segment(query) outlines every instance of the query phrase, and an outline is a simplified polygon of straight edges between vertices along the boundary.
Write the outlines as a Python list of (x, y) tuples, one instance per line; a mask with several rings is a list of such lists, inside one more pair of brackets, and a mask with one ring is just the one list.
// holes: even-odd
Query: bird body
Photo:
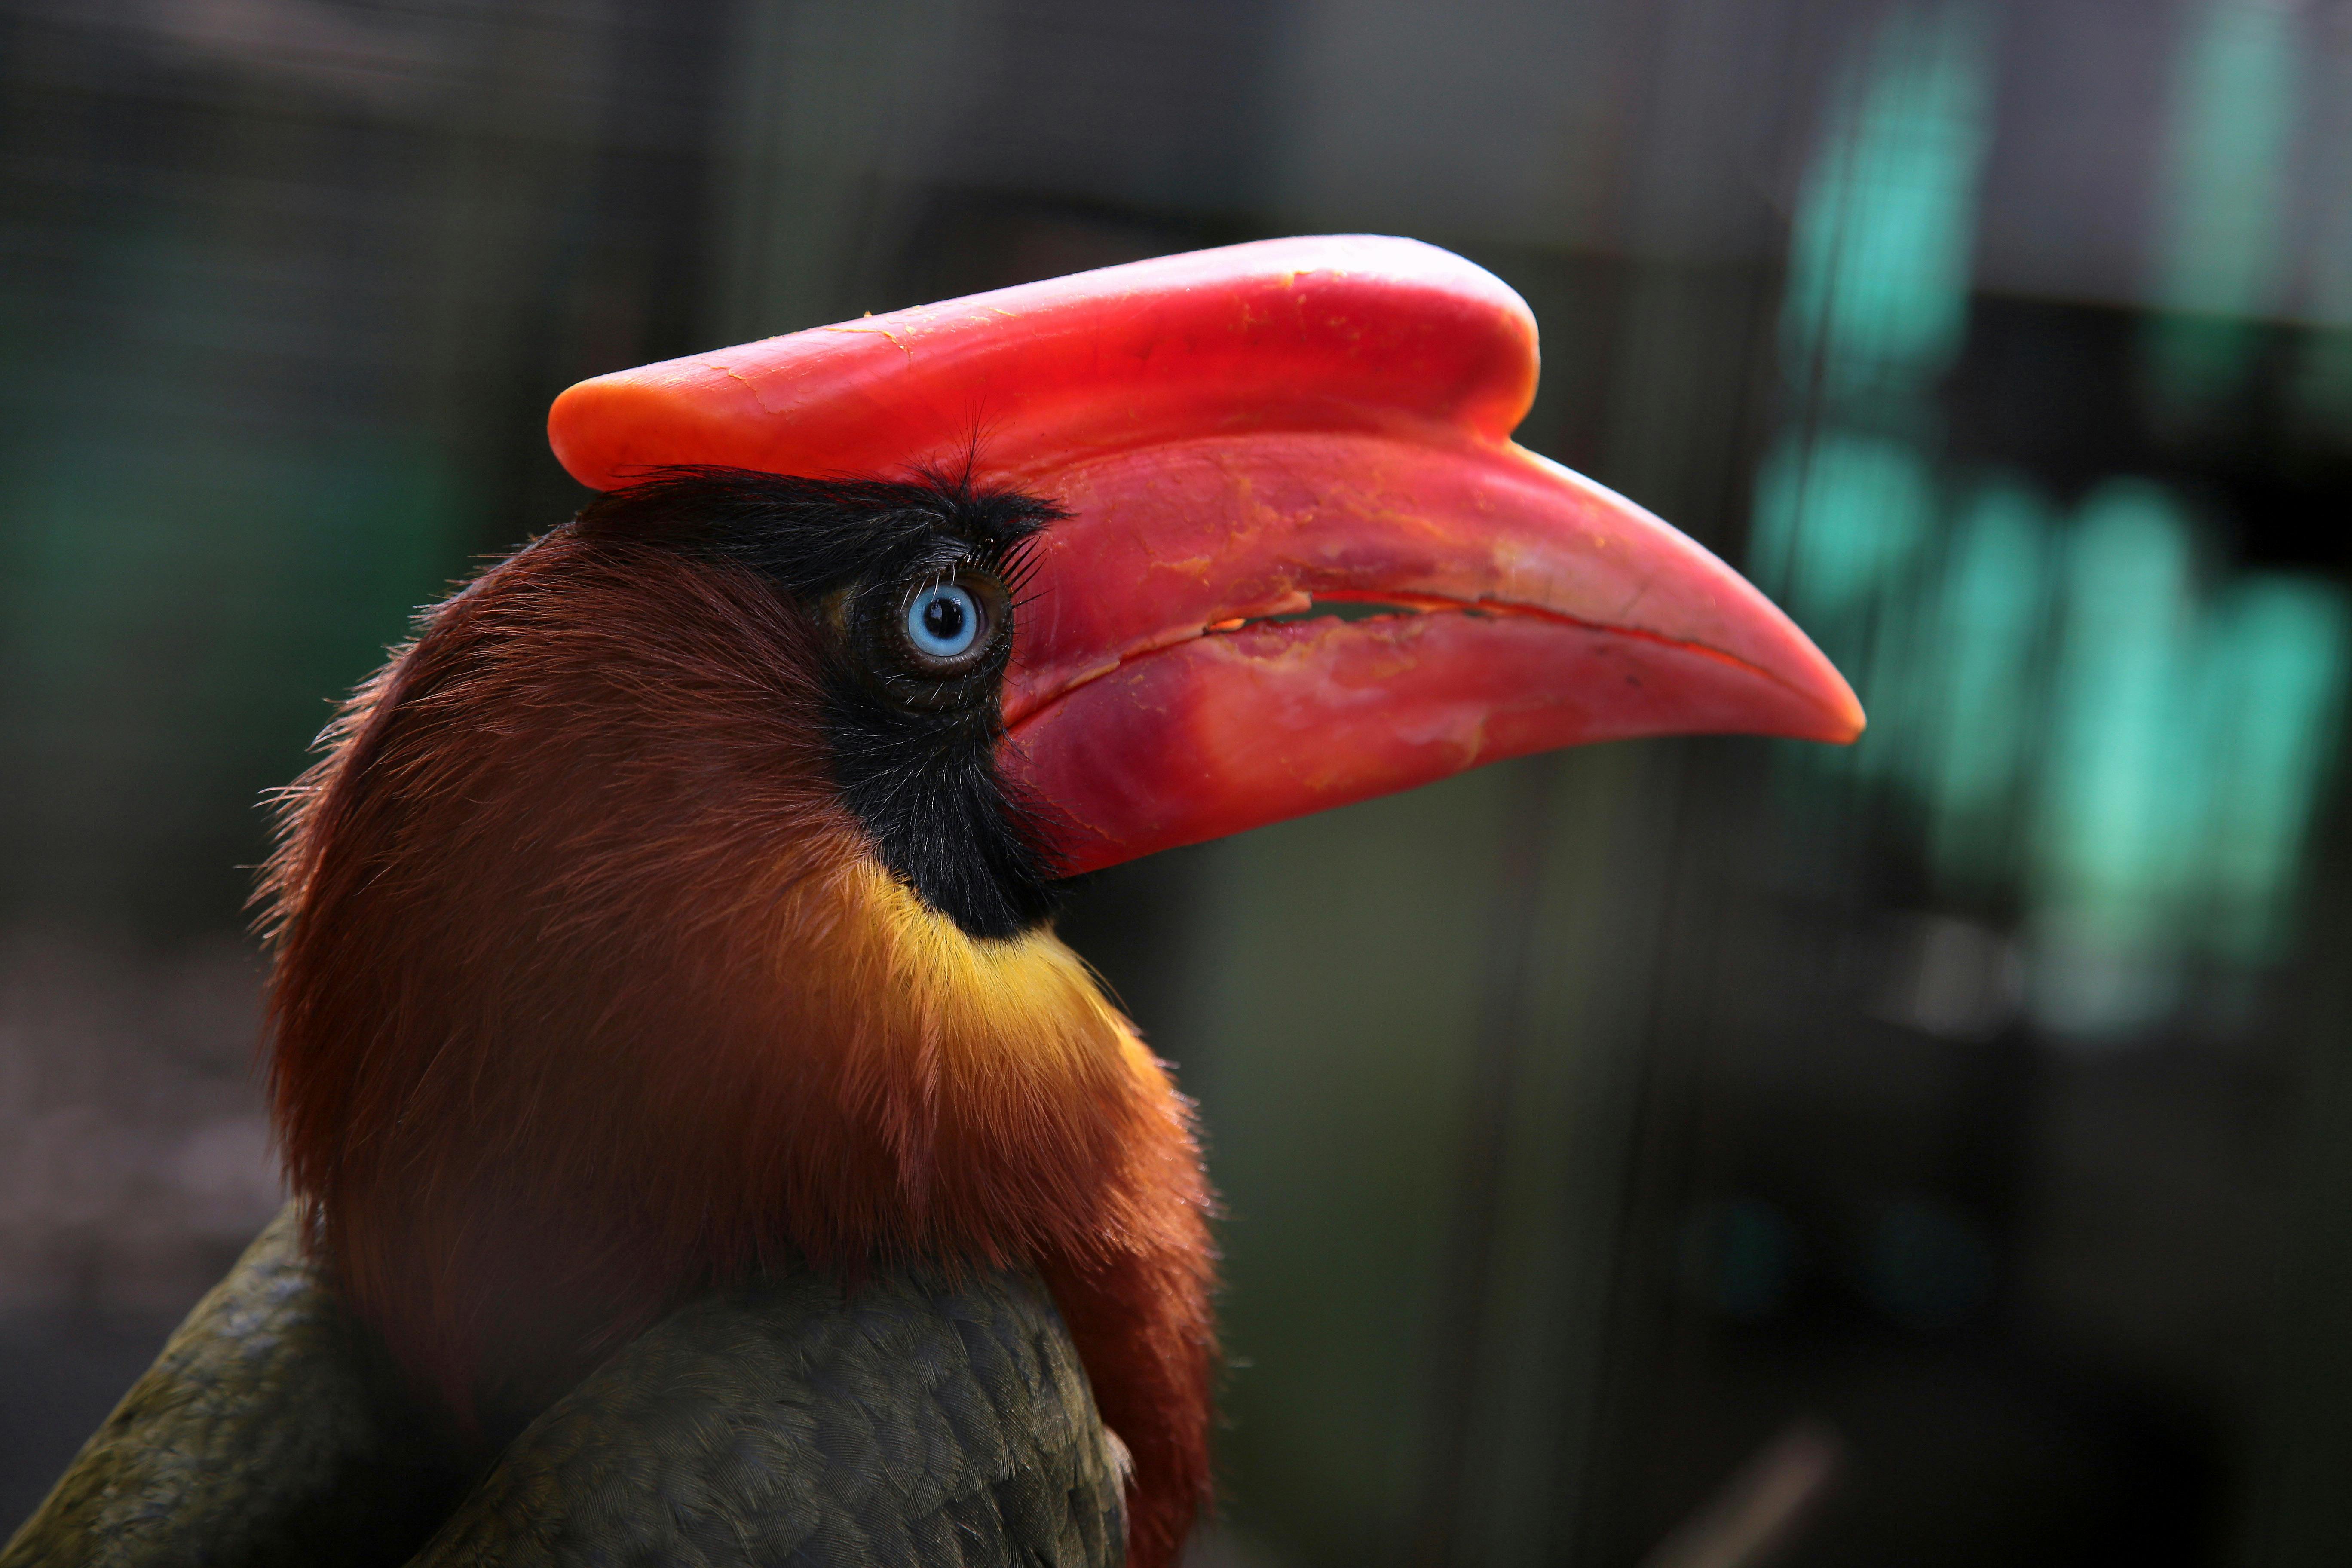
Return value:
[(811, 1269), (772, 1275), (704, 1296), (657, 1324), (568, 1392), (478, 1471), (444, 1415), (420, 1397), (304, 1247), (300, 1216), (290, 1205), (195, 1310), (4, 1556), (13, 1568), (143, 1568), (159, 1563), (540, 1568), (622, 1561), (752, 1564), (805, 1553), (815, 1560), (950, 1568), (1007, 1562), (1074, 1568), (1116, 1560), (1123, 1527), (1121, 1458), (1096, 1417), (1083, 1370), (1040, 1281), (1017, 1272), (982, 1272), (952, 1280), (914, 1270), (877, 1275), (854, 1293)]
[[(551, 439), (595, 500), (437, 605), (329, 731), (324, 758), (285, 798), (282, 842), (268, 870), (272, 1111), (319, 1279), (472, 1466), (477, 1489), (545, 1522), (578, 1510), (515, 1468), (560, 1425), (591, 1452), (598, 1419), (688, 1441), (719, 1415), (666, 1424), (659, 1395), (578, 1403), (651, 1368), (732, 1394), (769, 1385), (754, 1348), (779, 1321), (809, 1344), (864, 1342), (840, 1324), (898, 1302), (910, 1334), (982, 1317), (1021, 1328), (1031, 1388), (942, 1449), (1029, 1456), (953, 1531), (928, 1535), (948, 1493), (877, 1487), (892, 1442), (928, 1429), (927, 1352), (874, 1374), (901, 1405), (869, 1433), (777, 1448), (839, 1509), (895, 1507), (894, 1524), (820, 1530), (797, 1549), (824, 1563), (964, 1562), (936, 1552), (985, 1537), (1009, 1563), (1085, 1554), (1167, 1568), (1208, 1497), (1214, 1247), (1190, 1105), (1050, 924), (1058, 882), (1075, 873), (1555, 745), (1721, 728), (1849, 740), (1862, 721), (1850, 691), (1803, 636), (1724, 565), (1638, 507), (1509, 443), (1535, 386), (1534, 322), (1487, 273), (1412, 241), (1357, 238), (1264, 242), (1054, 280), (597, 379), (557, 401)], [(489, 1535), (444, 1532), (439, 1561), (520, 1561)], [(694, 1360), (696, 1334), (742, 1337), (742, 1357)], [(1074, 1418), (1061, 1347), (1082, 1366), (1091, 1413)], [(735, 1536), (755, 1561), (785, 1537), (755, 1521)]]

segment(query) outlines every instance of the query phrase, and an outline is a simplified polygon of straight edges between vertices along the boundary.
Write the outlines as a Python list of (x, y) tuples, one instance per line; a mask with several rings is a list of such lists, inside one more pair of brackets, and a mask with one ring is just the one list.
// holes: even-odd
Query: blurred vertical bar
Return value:
[(2315, 578), (2264, 573), (2243, 577), (2227, 590), (2214, 609), (2202, 697), (2215, 775), (2207, 794), (2201, 881), (2210, 896), (2195, 932), (2210, 955), (2232, 966), (2261, 970), (2288, 958), (2315, 818), (2335, 781), (2347, 670), (2352, 670), (2352, 606), (2340, 588)]
[(713, 342), (742, 342), (910, 303), (895, 296), (929, 175), (956, 129), (960, 73), (969, 68), (978, 46), (971, 0), (877, 0), (855, 7), (811, 0), (743, 0), (737, 9), (719, 154), (722, 185), (716, 247), (721, 260), (706, 330)]
[(2292, 0), (2200, 0), (2186, 11), (2179, 38), (2154, 298), (2160, 312), (2149, 321), (2146, 343), (2147, 390), (2152, 412), (2161, 423), (2179, 427), (2210, 419), (2242, 392), (2262, 342), (2259, 321), (2276, 313), (2284, 278), (2282, 225), (2291, 139), (2298, 120), (2300, 6)]
[[(1742, 775), (1760, 752), (1722, 742), (1618, 747), (1565, 757), (1550, 807), (1552, 882), (1542, 900), (1537, 966), (1520, 1008), (1529, 1032), (1518, 1112), (1510, 1130), (1500, 1236), (1462, 1558), (1498, 1563), (1625, 1562), (1654, 1545), (1667, 1525), (1651, 1517), (1658, 1373), (1678, 1350), (1668, 1240), (1687, 1192), (1713, 1026), (1734, 864), (1745, 851)], [(1798, 125), (1788, 93), (1816, 79), (1822, 15), (1801, 8), (1679, 0), (1621, 10), (1618, 50), (1638, 62), (1645, 90), (1630, 104), (1617, 190), (1626, 264), (1614, 286), (1592, 446), (1567, 456), (1736, 560), (1771, 383), (1777, 280), (1768, 270), (1731, 265), (1711, 245), (1739, 212), (1723, 184), (1722, 142), (1743, 148), (1734, 178), (1744, 189), (1785, 156)], [(1547, 341), (1549, 365), (1580, 359)]]
[(2240, 1501), (2225, 1559), (2233, 1568), (2330, 1568), (2352, 1560), (2352, 1489), (2345, 1485), (2346, 1455), (2352, 1454), (2352, 1336), (2346, 1333), (2346, 1303), (2352, 1299), (2352, 1048), (2347, 1048), (2347, 1022), (2352, 1016), (2352, 799), (2340, 787), (2318, 797), (2325, 809), (2307, 843), (2317, 852), (2300, 871), (2317, 894), (2308, 910), (2307, 942), (2298, 963), (2299, 1005), (2279, 1026), (2296, 1047), (2286, 1189), (2274, 1219), (2273, 1269), (2249, 1374), (2248, 1416)]
[(2035, 1009), (2044, 1025), (2065, 1035), (2090, 1036), (2143, 1028), (2168, 1015), (2179, 999), (2178, 948), (2210, 755), (2193, 723), (2197, 573), (2189, 520), (2168, 490), (2141, 481), (2117, 480), (2090, 497), (2065, 546), (2059, 652), (2052, 673), (2050, 729), (2038, 773), (2032, 889), (2037, 952)]
[(1496, 1253), (1516, 1103), (1523, 1087), (1532, 993), (1545, 932), (1540, 920), (1549, 869), (1549, 818), (1558, 760), (1546, 756), (1523, 760), (1507, 770), (1506, 804), (1486, 921), (1483, 978), (1467, 1068), (1468, 1089), (1429, 1361), (1433, 1381), (1422, 1482), (1423, 1492), (1411, 1561), (1433, 1567), (1494, 1561), (1489, 1546), (1469, 1529), (1472, 1500), (1483, 1490), (1469, 1467), (1498, 1277), (1505, 1272)]
[(1981, 486), (1958, 508), (1929, 641), (1946, 661), (1933, 711), (1934, 731), (1921, 738), (1922, 784), (1930, 805), (1929, 852), (1938, 887), (1965, 904), (1995, 896), (2025, 870), (2012, 828), (2022, 812), (2019, 792), (2039, 730), (2039, 660), (2050, 612), (2052, 508), (2031, 486), (1998, 479)]
[(2317, 181), (2309, 266), (2302, 280), (2301, 308), (2314, 328), (2299, 344), (2293, 390), (2293, 413), (2306, 437), (2340, 448), (2352, 443), (2352, 15), (2340, 7), (2313, 19), (2314, 43), (2305, 68), (2317, 82), (2307, 94), (2318, 117), (2315, 162), (2323, 174)]
[(1804, 775), (1851, 769), (1865, 776), (1895, 777), (1925, 741), (1932, 695), (1916, 678), (1927, 609), (1916, 600), (1943, 524), (1935, 392), (1962, 348), (1972, 260), (1977, 184), (1988, 141), (1991, 17), (1979, 5), (1952, 3), (1895, 6), (1849, 65), (1831, 103), (1820, 146), (1804, 179), (1792, 234), (1780, 358), (1797, 414), (1759, 476), (1750, 562), (1760, 584), (1778, 595), (1855, 682), (1872, 727), (1852, 752), (1800, 752)]

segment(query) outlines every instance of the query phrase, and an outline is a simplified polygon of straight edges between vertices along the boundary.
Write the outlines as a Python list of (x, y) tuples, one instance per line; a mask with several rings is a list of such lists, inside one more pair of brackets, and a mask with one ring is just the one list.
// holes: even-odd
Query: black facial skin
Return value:
[[(1045, 922), (1059, 901), (1034, 804), (1019, 799), (998, 773), (994, 754), (1003, 732), (1002, 694), (1026, 542), (1062, 513), (1049, 502), (1014, 492), (977, 489), (967, 480), (927, 474), (909, 483), (816, 480), (740, 469), (701, 467), (660, 469), (644, 482), (598, 497), (572, 526), (672, 546), (757, 571), (825, 631), (824, 724), (836, 785), (889, 869), (925, 901), (977, 940), (1009, 938)], [(988, 624), (971, 649), (953, 660), (932, 659), (908, 637), (905, 621), (913, 596), (940, 582), (964, 587)]]

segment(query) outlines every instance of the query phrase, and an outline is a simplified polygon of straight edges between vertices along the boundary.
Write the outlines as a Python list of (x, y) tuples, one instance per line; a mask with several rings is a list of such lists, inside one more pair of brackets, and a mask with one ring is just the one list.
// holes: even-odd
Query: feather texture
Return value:
[(555, 1568), (631, 1562), (746, 1565), (788, 1560), (818, 1568), (1092, 1568), (1118, 1560), (1122, 1515), (1118, 1459), (1097, 1419), (1075, 1352), (1042, 1285), (1023, 1273), (975, 1273), (955, 1282), (913, 1270), (876, 1275), (852, 1292), (806, 1268), (703, 1296), (652, 1328), (539, 1417), (478, 1477), (308, 1258), (290, 1206), (194, 1312), (0, 1558), (0, 1568), (156, 1568), (194, 1563)]
[(197, 1306), (0, 1555), (0, 1568), (163, 1568), (163, 1564), (236, 1563), (256, 1568), (296, 1568), (322, 1562), (322, 1548), (348, 1568), (389, 1568), (406, 1560), (446, 1515), (471, 1478), (449, 1424), (413, 1397), (382, 1346), (331, 1292), (302, 1247), (299, 1218), (290, 1205)]
[(399, 1358), (488, 1438), (509, 1436), (618, 1348), (688, 1299), (805, 1260), (845, 1279), (913, 1263), (955, 1271), (1034, 1267), (1054, 1289), (1107, 1420), (1133, 1452), (1130, 1556), (1144, 1568), (1168, 1563), (1206, 1494), (1213, 1258), (1189, 1107), (1078, 960), (1045, 930), (976, 941), (887, 871), (829, 777), (823, 731), (824, 627), (753, 569), (566, 527), (496, 566), (425, 618), (419, 635), (348, 706), (321, 762), (287, 797), (284, 837), (265, 884), (274, 933), (271, 1093), (291, 1177), (343, 1290)]

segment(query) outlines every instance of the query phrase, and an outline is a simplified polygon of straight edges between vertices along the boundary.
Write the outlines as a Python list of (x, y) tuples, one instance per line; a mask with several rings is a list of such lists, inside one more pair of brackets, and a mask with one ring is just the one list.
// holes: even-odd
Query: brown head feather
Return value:
[(270, 1092), (290, 1175), (346, 1291), (408, 1366), (490, 1433), (513, 1426), (684, 1297), (749, 1270), (809, 1264), (850, 1272), (898, 1258), (1038, 1267), (1056, 1291), (1108, 1421), (1135, 1453), (1130, 1552), (1144, 1568), (1168, 1563), (1205, 1492), (1212, 1258), (1189, 1108), (1076, 958), (1046, 931), (976, 942), (884, 871), (826, 773), (814, 623), (751, 570), (565, 528), (498, 565), (422, 620), (419, 635), (350, 702), (321, 761), (290, 792), (264, 887), (275, 943)]

